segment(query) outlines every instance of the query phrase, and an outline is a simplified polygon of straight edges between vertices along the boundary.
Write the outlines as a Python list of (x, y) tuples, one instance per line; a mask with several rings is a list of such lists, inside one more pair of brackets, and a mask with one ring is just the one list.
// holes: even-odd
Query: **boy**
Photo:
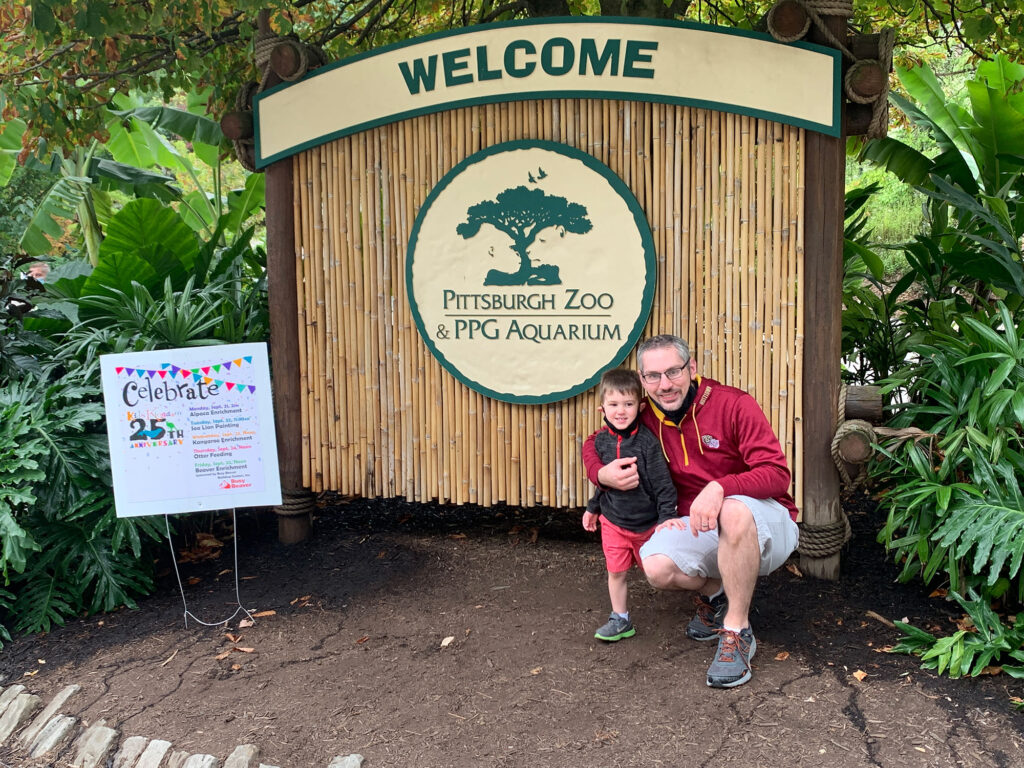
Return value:
[(636, 488), (624, 491), (598, 488), (590, 500), (583, 516), (583, 528), (595, 532), (600, 516), (602, 545), (608, 570), (608, 586), (612, 609), (609, 620), (594, 633), (597, 639), (613, 642), (635, 635), (636, 631), (629, 617), (627, 606), (627, 574), (633, 563), (641, 566), (640, 547), (650, 538), (657, 524), (676, 517), (677, 495), (659, 440), (638, 422), (642, 402), (642, 389), (639, 377), (635, 371), (620, 368), (604, 372), (599, 386), (600, 410), (604, 416), (605, 426), (593, 435), (594, 445), (602, 461), (606, 463), (620, 458), (633, 457), (640, 480)]

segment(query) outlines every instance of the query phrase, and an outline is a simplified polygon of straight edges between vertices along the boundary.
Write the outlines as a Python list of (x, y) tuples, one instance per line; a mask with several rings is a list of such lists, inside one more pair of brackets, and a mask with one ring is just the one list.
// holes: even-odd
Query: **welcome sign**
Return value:
[(587, 153), (555, 142), (525, 140), (495, 145), (468, 157), (441, 179), (420, 210), (409, 243), (406, 277), (411, 306), (419, 332), (432, 353), (452, 375), (482, 394), (510, 402), (545, 403), (567, 398), (594, 386), (602, 371), (621, 362), (638, 340), (652, 306), (656, 276), (655, 253), (649, 226), (635, 197), (614, 172)]
[(281, 494), (266, 344), (256, 343), (103, 355), (100, 359), (117, 517), (123, 517), (281, 504)]
[(318, 70), (301, 81), (268, 89), (256, 98), (256, 164), (261, 167), (308, 147), (396, 120), (477, 104), (542, 98), (600, 98), (648, 101), (703, 107), (765, 118), (839, 136), (840, 52), (806, 43), (781, 44), (765, 34), (672, 21), (573, 17), (487, 25), (415, 39), (350, 58)]

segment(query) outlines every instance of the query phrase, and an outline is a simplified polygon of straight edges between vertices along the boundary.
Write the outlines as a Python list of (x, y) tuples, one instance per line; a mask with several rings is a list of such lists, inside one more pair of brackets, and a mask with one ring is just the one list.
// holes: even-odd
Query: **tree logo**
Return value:
[[(519, 269), (510, 273), (495, 269), (489, 270), (484, 281), (484, 286), (561, 285), (559, 270), (555, 265), (535, 263), (530, 254), (531, 247), (543, 231), (556, 230), (559, 237), (565, 237), (567, 232), (582, 235), (593, 230), (584, 205), (570, 202), (563, 197), (548, 194), (538, 187), (530, 188), (521, 185), (501, 191), (494, 200), (486, 200), (469, 207), (465, 221), (456, 228), (458, 234), (467, 239), (475, 237), (483, 225), (489, 225), (506, 234), (512, 241), (511, 248), (519, 259)], [(532, 184), (547, 176), (540, 167), (536, 178), (531, 171), (528, 177)]]
[(593, 386), (604, 370), (623, 361), (637, 341), (652, 305), (656, 270), (653, 240), (644, 212), (626, 184), (612, 170), (584, 151), (550, 141), (522, 140), (495, 145), (471, 155), (451, 169), (430, 192), (419, 211), (411, 233), (406, 262), (406, 282), (413, 319), (429, 350), (446, 370), (469, 387), (491, 397), (511, 402), (544, 403), (568, 398)]

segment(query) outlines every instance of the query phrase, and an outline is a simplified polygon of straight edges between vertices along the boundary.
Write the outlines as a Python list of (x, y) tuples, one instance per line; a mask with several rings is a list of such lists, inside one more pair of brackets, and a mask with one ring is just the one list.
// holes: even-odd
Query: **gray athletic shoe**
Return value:
[(697, 609), (696, 614), (686, 627), (686, 636), (694, 640), (701, 641), (715, 640), (718, 636), (718, 632), (723, 626), (723, 621), (728, 605), (724, 592), (712, 599), (698, 593), (693, 599)]
[(595, 632), (595, 638), (608, 642), (613, 642), (630, 637), (636, 634), (636, 630), (629, 619), (625, 618), (612, 611), (608, 621)]
[(723, 629), (719, 630), (719, 642), (715, 658), (707, 672), (707, 685), (711, 687), (724, 688), (736, 687), (745, 683), (751, 678), (750, 661), (756, 652), (756, 641), (749, 626), (739, 632)]

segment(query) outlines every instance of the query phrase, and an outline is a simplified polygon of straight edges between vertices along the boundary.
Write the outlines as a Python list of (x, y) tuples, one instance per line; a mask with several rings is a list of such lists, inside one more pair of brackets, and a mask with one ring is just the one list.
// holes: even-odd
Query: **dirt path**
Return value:
[[(1022, 684), (1004, 676), (955, 682), (935, 679), (910, 658), (877, 652), (898, 635), (866, 612), (927, 625), (942, 620), (943, 603), (927, 600), (919, 589), (895, 586), (864, 514), (852, 515), (857, 535), (837, 584), (818, 582), (781, 569), (759, 585), (753, 622), (759, 644), (751, 683), (732, 691), (707, 689), (703, 678), (715, 645), (689, 642), (681, 631), (691, 612), (690, 595), (656, 593), (638, 579), (631, 583), (631, 606), (639, 635), (610, 646), (591, 637), (608, 612), (603, 562), (596, 538), (577, 529), (576, 517), (555, 511), (491, 511), (361, 501), (322, 510), (313, 541), (288, 549), (276, 544), (272, 517), (248, 517), (240, 527), (242, 597), (248, 608), (275, 612), (242, 629), (183, 628), (181, 598), (171, 578), (137, 610), (83, 620), (39, 638), (21, 638), (0, 653), (0, 675), (46, 697), (70, 682), (81, 684), (77, 714), (86, 721), (103, 718), (130, 734), (172, 740), (177, 748), (226, 756), (237, 743), (257, 743), (264, 762), (288, 768), (325, 767), (332, 756), (360, 752), (368, 767), (591, 766), (900, 766), (1019, 766), (1024, 764), (1024, 714), (1013, 712), (1008, 697), (1022, 694)], [(208, 621), (230, 614), (234, 587), (229, 550), (216, 560), (182, 565), (192, 611)]]

